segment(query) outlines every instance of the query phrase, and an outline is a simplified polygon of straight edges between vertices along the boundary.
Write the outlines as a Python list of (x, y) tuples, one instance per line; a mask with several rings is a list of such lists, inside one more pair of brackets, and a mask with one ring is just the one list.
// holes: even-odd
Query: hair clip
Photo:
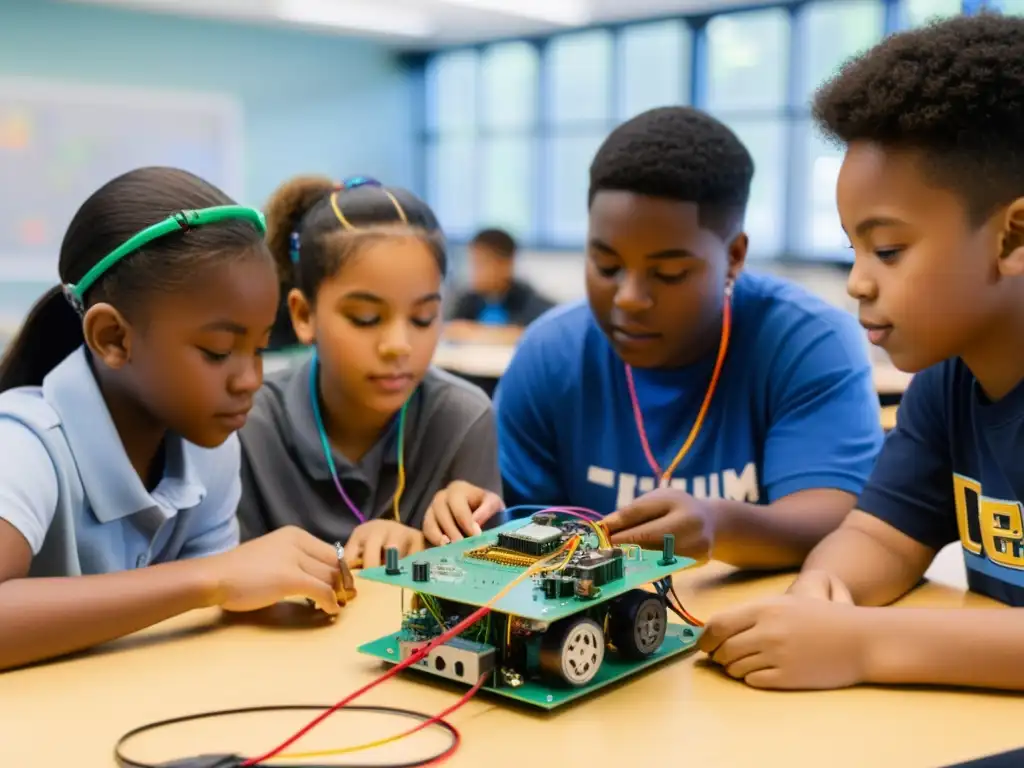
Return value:
[(61, 287), (62, 293), (64, 297), (77, 314), (82, 315), (84, 311), (84, 306), (82, 301), (74, 292), (74, 286), (64, 283)]
[(341, 189), (347, 190), (356, 188), (362, 186), (371, 186), (380, 187), (383, 185), (378, 181), (370, 177), (362, 176), (353, 176), (343, 180), (341, 183)]
[(297, 264), (299, 260), (300, 252), (300, 237), (299, 232), (293, 231), (290, 235), (290, 245), (289, 256), (292, 263)]

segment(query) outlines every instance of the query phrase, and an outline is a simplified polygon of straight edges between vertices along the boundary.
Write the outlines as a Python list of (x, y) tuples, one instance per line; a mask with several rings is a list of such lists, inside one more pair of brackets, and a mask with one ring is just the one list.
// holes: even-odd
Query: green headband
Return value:
[(139, 232), (92, 267), (77, 284), (66, 284), (63, 291), (73, 305), (80, 310), (83, 305), (84, 295), (106, 272), (128, 255), (153, 241), (176, 231), (187, 231), (191, 228), (236, 219), (248, 220), (262, 233), (266, 232), (265, 216), (258, 210), (250, 207), (235, 205), (227, 205), (195, 210), (183, 210)]

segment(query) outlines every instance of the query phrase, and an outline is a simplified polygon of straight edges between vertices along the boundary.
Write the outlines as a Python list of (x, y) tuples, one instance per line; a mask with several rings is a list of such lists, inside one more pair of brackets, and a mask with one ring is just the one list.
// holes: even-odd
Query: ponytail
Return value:
[(64, 296), (62, 287), (58, 285), (48, 290), (34, 305), (25, 319), (17, 335), (7, 349), (0, 363), (0, 392), (23, 386), (37, 386), (42, 384), (44, 377), (64, 359), (84, 343), (81, 318)]

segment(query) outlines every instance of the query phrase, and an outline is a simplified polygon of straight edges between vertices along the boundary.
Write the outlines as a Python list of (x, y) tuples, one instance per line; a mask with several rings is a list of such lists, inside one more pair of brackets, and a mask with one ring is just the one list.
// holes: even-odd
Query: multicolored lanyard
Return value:
[(722, 323), (722, 330), (718, 353), (710, 382), (696, 419), (686, 440), (667, 469), (663, 471), (653, 455), (646, 432), (632, 372), (631, 366), (625, 364), (625, 372), (638, 434), (647, 460), (658, 482), (658, 487), (667, 487), (674, 472), (693, 445), (701, 429), (718, 383), (731, 336), (731, 307), (733, 288), (731, 280), (726, 286)]
[[(368, 520), (346, 494), (338, 474), (320, 410), (317, 380), (318, 358), (314, 351), (310, 368), (310, 394), (314, 417), (325, 458), (332, 478), (339, 495), (352, 513), (362, 524)], [(405, 488), (404, 440), (406, 416), (408, 400), (399, 411), (397, 451), (398, 463), (398, 480), (396, 490), (392, 500), (393, 515), (395, 520), (400, 522), (400, 501)]]

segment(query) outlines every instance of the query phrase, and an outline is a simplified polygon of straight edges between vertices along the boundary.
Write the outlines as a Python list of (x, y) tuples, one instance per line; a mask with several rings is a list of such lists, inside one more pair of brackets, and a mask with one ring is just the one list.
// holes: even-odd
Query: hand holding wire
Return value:
[(304, 597), (311, 601), (321, 610), (332, 615), (338, 614), (354, 586), (349, 572), (346, 590), (345, 572), (339, 564), (335, 547), (294, 526), (288, 526), (246, 543), (230, 551), (198, 560), (214, 590), (214, 603), (228, 611), (243, 612), (259, 610), (291, 597)]
[(603, 521), (611, 535), (612, 544), (635, 543), (646, 549), (659, 549), (664, 535), (669, 532), (674, 535), (676, 554), (699, 561), (706, 561), (710, 557), (714, 534), (714, 513), (709, 503), (677, 489), (661, 488), (646, 494), (608, 516)]

